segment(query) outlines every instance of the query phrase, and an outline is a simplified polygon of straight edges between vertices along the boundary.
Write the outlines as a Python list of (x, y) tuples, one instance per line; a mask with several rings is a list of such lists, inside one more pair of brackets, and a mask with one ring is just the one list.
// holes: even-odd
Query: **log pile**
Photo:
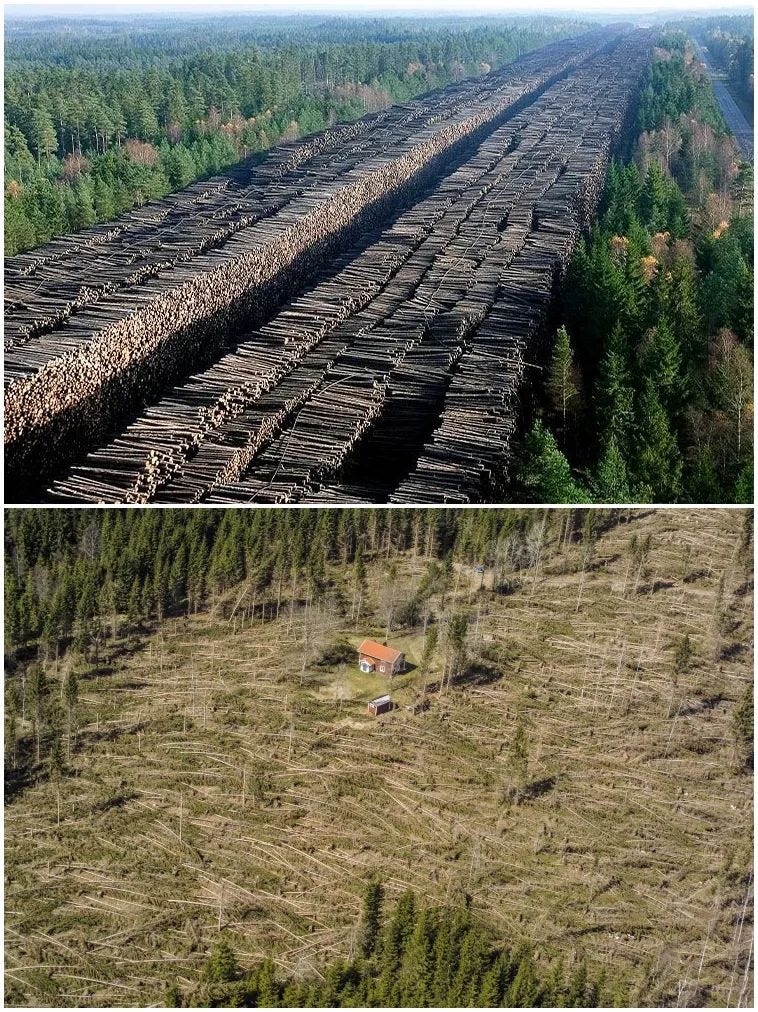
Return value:
[[(173, 389), (116, 436), (52, 486), (49, 496), (53, 501), (189, 503), (351, 501), (475, 501), (491, 497), (501, 479), (515, 422), (514, 399), (523, 375), (525, 353), (551, 299), (554, 284), (597, 205), (610, 152), (649, 56), (650, 36), (636, 32), (620, 40), (618, 50), (596, 52), (530, 102), (524, 102), (484, 135), (474, 153), (382, 232), (378, 227), (319, 275), (312, 286), (257, 328), (241, 335), (235, 350)], [(325, 205), (309, 190), (309, 211), (298, 221), (292, 208), (284, 209), (290, 234), (312, 221)], [(278, 163), (283, 176), (292, 171), (284, 148)], [(384, 159), (380, 172), (397, 166)]]
[(134, 211), (113, 225), (96, 228), (9, 261), (7, 271), (5, 431), (7, 474), (17, 481), (42, 473), (97, 441), (110, 424), (178, 377), (213, 360), (227, 342), (276, 307), (336, 249), (347, 244), (354, 229), (385, 221), (390, 207), (457, 161), (519, 107), (614, 38), (612, 31), (602, 30), (551, 45), (483, 78), (462, 82), (430, 97), (278, 149), (259, 167), (242, 168)]

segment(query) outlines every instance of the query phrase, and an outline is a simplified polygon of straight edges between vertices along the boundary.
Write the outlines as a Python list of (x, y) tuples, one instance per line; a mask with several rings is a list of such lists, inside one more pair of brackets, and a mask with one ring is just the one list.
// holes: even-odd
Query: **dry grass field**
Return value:
[[(446, 691), (429, 691), (430, 708), (416, 715), (404, 707), (423, 683), (418, 666), (391, 687), (399, 708), (379, 720), (368, 717), (365, 702), (386, 689), (382, 678), (360, 674), (355, 663), (319, 666), (314, 661), (336, 639), (383, 638), (384, 561), (365, 560), (370, 593), (357, 627), (330, 604), (252, 612), (236, 591), (199, 614), (169, 620), (140, 637), (109, 643), (97, 668), (81, 669), (81, 726), (65, 778), (42, 779), (14, 795), (5, 810), (6, 1002), (12, 1005), (160, 1005), (168, 981), (190, 993), (219, 929), (228, 935), (245, 967), (271, 954), (282, 973), (314, 973), (325, 960), (350, 953), (366, 880), (376, 872), (391, 899), (410, 886), (431, 903), (470, 901), (502, 940), (534, 939), (539, 957), (581, 958), (628, 982), (632, 1004), (751, 1005), (753, 778), (741, 766), (731, 722), (752, 676), (752, 570), (740, 550), (744, 511), (645, 511), (601, 532), (592, 562), (583, 568), (582, 545), (550, 545), (507, 595), (491, 590), (491, 575), (458, 568), (444, 609), (470, 612), (468, 674)], [(527, 730), (528, 784), (515, 799), (509, 749), (519, 720)], [(392, 632), (389, 640), (418, 665), (423, 649), (422, 628)], [(418, 584), (425, 562), (400, 555), (396, 560), (398, 594)], [(651, 535), (650, 552), (641, 567), (631, 558), (630, 541)], [(689, 663), (676, 665), (677, 650), (686, 634), (692, 647)], [(444, 658), (442, 639), (428, 681), (437, 682)]]

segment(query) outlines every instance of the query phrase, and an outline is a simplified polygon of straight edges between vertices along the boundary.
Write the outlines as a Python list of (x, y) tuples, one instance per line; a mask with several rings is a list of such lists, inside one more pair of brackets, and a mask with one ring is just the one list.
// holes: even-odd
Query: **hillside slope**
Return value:
[[(352, 569), (331, 564), (320, 596), (287, 585), (249, 594), (245, 585), (218, 596), (205, 608), (104, 643), (97, 663), (78, 660), (73, 650), (47, 665), (51, 679), (79, 666), (78, 732), (62, 777), (30, 762), (26, 783), (11, 771), (6, 813), (6, 1002), (15, 1005), (138, 1005), (158, 1002), (174, 981), (189, 1002), (219, 929), (230, 940), (242, 965), (252, 967), (271, 954), (278, 974), (310, 975), (326, 961), (351, 953), (366, 883), (375, 875), (393, 901), (409, 886), (433, 904), (470, 907), (504, 941), (533, 940), (538, 960), (587, 961), (623, 985), (626, 1005), (750, 1005), (752, 771), (735, 729), (735, 713), (752, 681), (752, 553), (745, 511), (660, 511), (604, 514), (595, 533), (564, 523), (570, 511), (532, 512), (531, 527), (499, 540), (482, 574), (460, 559), (447, 571), (413, 551), (367, 554), (359, 620)], [(391, 688), (399, 708), (377, 720), (367, 716), (366, 701), (384, 690), (382, 678), (362, 675), (344, 647), (370, 635), (381, 640), (405, 619), (388, 637), (415, 666)], [(450, 687), (439, 688), (448, 656), (445, 619), (468, 614), (467, 659)], [(439, 643), (425, 676), (423, 618), (442, 618)], [(519, 727), (526, 733), (525, 767), (514, 761), (513, 741)], [(429, 708), (414, 714), (403, 707), (425, 689)], [(31, 750), (29, 724), (18, 751)], [(13, 677), (21, 676), (29, 659), (21, 655)]]

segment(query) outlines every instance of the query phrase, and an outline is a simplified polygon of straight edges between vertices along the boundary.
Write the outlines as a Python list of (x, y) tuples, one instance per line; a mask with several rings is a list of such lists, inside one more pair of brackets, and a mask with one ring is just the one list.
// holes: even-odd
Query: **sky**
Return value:
[(253, 0), (218, 0), (210, 10), (207, 0), (127, 0), (123, 2), (103, 0), (16, 0), (5, 5), (6, 16), (82, 13), (108, 15), (131, 12), (189, 12), (209, 15), (229, 12), (274, 14), (291, 12), (368, 14), (385, 13), (413, 14), (418, 13), (502, 14), (517, 13), (612, 13), (617, 14), (664, 13), (669, 11), (716, 12), (727, 10), (747, 12), (753, 8), (751, 4), (725, 0), (629, 0), (625, 3), (620, 0), (548, 0), (538, 5), (532, 0), (272, 0), (257, 3)]

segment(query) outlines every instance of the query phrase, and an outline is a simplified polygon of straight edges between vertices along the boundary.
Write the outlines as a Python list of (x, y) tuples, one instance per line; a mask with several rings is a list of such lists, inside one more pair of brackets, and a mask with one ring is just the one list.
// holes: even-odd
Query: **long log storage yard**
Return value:
[(6, 261), (5, 374), (6, 495), (12, 501), (123, 503), (444, 502), (493, 501), (505, 486), (509, 443), (518, 426), (518, 396), (530, 354), (566, 262), (598, 206), (609, 158), (624, 131), (656, 37), (651, 31), (603, 28), (534, 51), (498, 71), (276, 149), (260, 164), (248, 163), (103, 224)]

